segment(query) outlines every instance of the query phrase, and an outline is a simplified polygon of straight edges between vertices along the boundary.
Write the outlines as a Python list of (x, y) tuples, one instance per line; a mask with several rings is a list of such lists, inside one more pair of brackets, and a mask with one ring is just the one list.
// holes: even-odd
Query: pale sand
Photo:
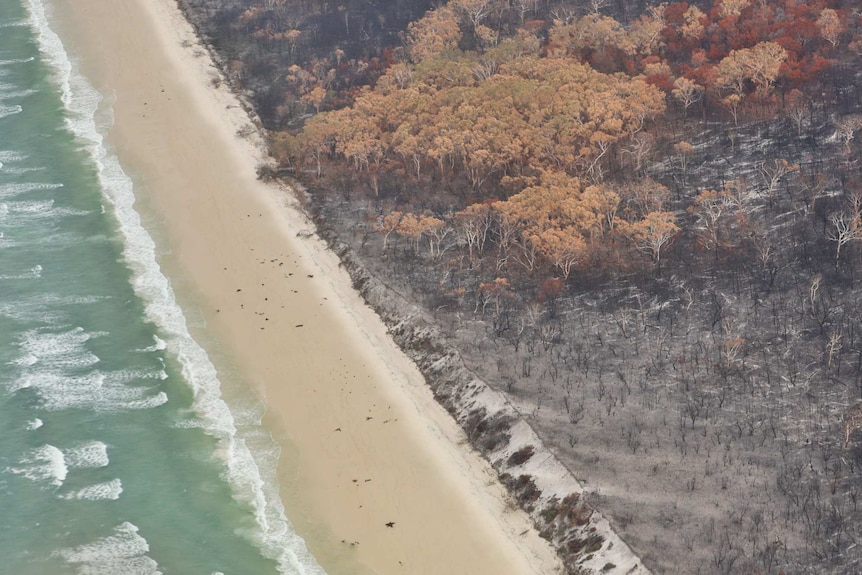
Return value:
[(215, 89), (210, 81), (216, 72), (202, 49), (193, 45), (193, 33), (171, 0), (56, 0), (62, 34), (74, 53), (83, 56), (82, 70), (112, 102), (115, 119), (108, 141), (133, 179), (146, 216), (170, 249), (160, 259), (198, 336), (221, 371), (221, 377), (249, 381), (268, 406), (266, 422), (283, 447), (279, 470), (282, 497), (289, 517), (311, 551), (331, 575), (388, 574), (522, 574), (559, 572), (559, 561), (522, 512), (513, 510), (489, 466), (465, 446), (465, 437), (445, 411), (436, 404), (415, 367), (393, 344), (380, 320), (362, 302), (335, 258), (317, 238), (296, 236), (310, 229), (304, 218), (290, 206), (285, 193), (257, 182), (254, 170), (261, 156), (251, 141), (235, 134), (248, 120), (229, 92)]

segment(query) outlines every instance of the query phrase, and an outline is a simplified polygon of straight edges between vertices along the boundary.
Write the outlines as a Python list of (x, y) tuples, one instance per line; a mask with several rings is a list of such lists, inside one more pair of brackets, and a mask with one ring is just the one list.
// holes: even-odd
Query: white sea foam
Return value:
[(23, 110), (22, 106), (18, 105), (11, 106), (0, 106), (0, 119), (17, 114), (21, 113)]
[(49, 211), (53, 208), (54, 202), (53, 198), (48, 200), (22, 201), (11, 201), (6, 204), (7, 205), (8, 213), (40, 213)]
[(30, 268), (27, 272), (11, 275), (0, 275), (0, 280), (9, 280), (32, 279), (36, 279), (41, 278), (42, 266), (37, 264), (37, 265)]
[(24, 160), (27, 157), (19, 152), (10, 150), (0, 150), (0, 161), (7, 162), (15, 162)]
[(28, 367), (34, 364), (39, 361), (39, 357), (32, 355), (26, 355), (15, 359), (9, 362), (9, 365), (14, 365), (19, 366)]
[(107, 453), (107, 445), (100, 441), (88, 441), (73, 447), (62, 450), (67, 467), (71, 469), (106, 467), (109, 463), (109, 459)]
[[(34, 221), (45, 220), (58, 220), (61, 218), (72, 216), (81, 216), (89, 214), (91, 212), (67, 207), (54, 207), (54, 200), (49, 199), (47, 200), (32, 200), (10, 201), (4, 202), (5, 208), (4, 218), (7, 220), (7, 224), (14, 224), (26, 221), (30, 226)], [(52, 236), (53, 240), (58, 236)]]
[(54, 369), (79, 368), (87, 368), (97, 363), (101, 360), (84, 346), (93, 336), (81, 327), (77, 327), (68, 331), (57, 333), (45, 332), (40, 329), (29, 330), (19, 335), (19, 348), (22, 354), (13, 361), (16, 365), (31, 366), (40, 361)]
[[(18, 474), (43, 485), (62, 486), (70, 471), (76, 469), (106, 467), (109, 463), (106, 444), (98, 441), (91, 441), (66, 449), (61, 449), (48, 444), (26, 453), (19, 466), (7, 469), (13, 473)], [(111, 481), (89, 486), (57, 496), (67, 499), (117, 499), (122, 491), (120, 480), (116, 479)]]
[(102, 500), (118, 500), (123, 491), (121, 480), (117, 478), (112, 480), (84, 487), (80, 489), (69, 491), (58, 495), (59, 498), (70, 500), (87, 500), (91, 501)]
[(35, 418), (27, 422), (25, 429), (29, 431), (35, 430), (40, 428), (43, 426), (43, 422), (40, 418)]
[(54, 326), (63, 325), (67, 325), (67, 316), (60, 310), (35, 305), (30, 301), (26, 299), (19, 299), (0, 303), (0, 317), (11, 319), (26, 321), (38, 321), (45, 325)]
[(117, 383), (130, 383), (142, 380), (150, 379), (163, 381), (168, 378), (167, 373), (163, 370), (140, 368), (142, 369), (129, 369), (110, 372), (105, 374)]
[(160, 391), (154, 393), (152, 386), (140, 385), (141, 379), (161, 380), (162, 369), (105, 371), (97, 369), (100, 359), (87, 348), (86, 343), (98, 334), (89, 333), (79, 327), (57, 333), (40, 329), (26, 331), (19, 335), (19, 355), (6, 364), (19, 368), (16, 377), (6, 385), (11, 393), (26, 388), (36, 391), (44, 409), (55, 411), (67, 409), (88, 409), (105, 412), (154, 408), (167, 402), (167, 395)]
[(40, 172), (46, 169), (43, 167), (11, 167), (7, 165), (1, 167), (3, 172), (7, 174), (14, 175), (21, 175), (29, 173)]
[[(7, 151), (0, 151), (0, 172), (11, 175), (21, 175), (45, 171), (45, 167), (35, 166), (21, 166), (15, 165), (25, 157), (21, 156), (11, 155), (5, 158), (3, 154), (11, 154)], [(8, 193), (3, 193), (6, 189), (17, 186), (26, 186), (29, 184), (0, 184), (0, 199), (6, 199), (14, 197), (14, 194)], [(0, 93), (0, 102), (6, 99), (10, 99), (13, 95)], [(16, 96), (22, 96), (29, 95), (30, 91), (26, 93), (23, 92), (14, 94)], [(62, 187), (59, 184), (51, 187)]]
[(180, 419), (173, 422), (172, 426), (177, 429), (200, 429), (204, 427), (202, 421), (198, 418), (190, 418), (188, 419)]
[(3, 85), (0, 85), (0, 102), (4, 101), (13, 100), (20, 100), (26, 97), (37, 93), (37, 91), (32, 89), (16, 90), (8, 90), (4, 89)]
[(143, 352), (152, 352), (164, 350), (167, 348), (167, 343), (156, 335), (153, 335), (154, 343), (153, 345), (138, 351)]
[(113, 529), (113, 533), (89, 543), (70, 548), (60, 550), (54, 553), (76, 568), (76, 574), (81, 575), (162, 575), (157, 563), (147, 555), (149, 551), (149, 544), (139, 533), (138, 527), (129, 522), (124, 522)]
[(0, 66), (6, 66), (11, 64), (26, 63), (34, 61), (34, 57), (30, 57), (26, 58), (14, 59), (4, 60), (0, 60)]
[[(108, 298), (105, 296), (60, 296), (49, 295), (44, 298), (50, 302), (62, 305), (68, 304), (81, 305), (96, 303)], [(106, 239), (103, 236), (98, 236), (102, 239)]]
[(67, 477), (68, 471), (63, 452), (53, 445), (46, 444), (38, 448), (28, 451), (17, 466), (6, 468), (10, 472), (22, 476), (30, 480), (43, 485), (61, 486)]
[[(146, 314), (159, 328), (166, 339), (169, 351), (179, 360), (184, 378), (193, 390), (195, 410), (204, 423), (204, 429), (218, 440), (226, 463), (228, 479), (234, 488), (235, 496), (252, 507), (261, 530), (255, 537), (266, 555), (276, 560), (282, 573), (303, 574), (319, 574), (324, 572), (308, 552), (302, 539), (295, 534), (286, 517), (273, 480), (264, 483), (259, 465), (243, 438), (239, 437), (233, 416), (222, 398), (216, 371), (205, 352), (190, 336), (185, 318), (175, 299), (170, 284), (159, 268), (154, 242), (142, 225), (134, 206), (134, 198), (131, 180), (123, 171), (117, 158), (107, 152), (96, 122), (101, 96), (73, 67), (59, 37), (51, 29), (41, 0), (28, 0), (31, 25), (37, 37), (44, 60), (53, 68), (56, 81), (60, 85), (62, 102), (68, 111), (67, 126), (84, 145), (93, 159), (104, 194), (111, 206), (123, 239), (125, 260), (133, 272), (133, 288), (145, 303)], [(274, 461), (265, 457), (267, 469), (276, 467)]]
[(70, 409), (87, 409), (99, 412), (113, 412), (125, 410), (135, 410), (155, 408), (167, 402), (167, 395), (163, 392), (152, 393), (149, 388), (141, 386), (132, 386), (106, 378), (104, 373), (96, 371), (80, 376), (73, 376), (47, 369), (40, 371), (31, 371), (18, 378), (11, 387), (11, 392), (27, 388), (37, 390), (41, 403), (41, 407), (49, 411), (58, 411)]
[[(99, 441), (89, 441), (64, 449), (48, 444), (26, 452), (17, 466), (6, 468), (10, 472), (45, 486), (62, 487), (71, 470), (106, 467), (109, 463), (106, 445)], [(122, 492), (120, 479), (113, 480), (58, 494), (59, 498), (93, 500), (106, 499), (117, 500)], [(37, 419), (28, 423), (28, 429), (36, 429), (42, 425), (41, 420)]]
[[(0, 199), (5, 200), (16, 198), (20, 195), (33, 191), (54, 189), (63, 187), (63, 184), (53, 183), (34, 183), (14, 183), (0, 184)], [(11, 159), (4, 159), (5, 162), (12, 162), (17, 160)]]
[(84, 305), (101, 301), (105, 297), (93, 296), (67, 296), (56, 294), (44, 294), (40, 293), (26, 297), (10, 300), (4, 300), (0, 305), (0, 316), (26, 323), (37, 322), (42, 325), (56, 327), (61, 325), (68, 329), (68, 315), (63, 312), (63, 308), (70, 305)]

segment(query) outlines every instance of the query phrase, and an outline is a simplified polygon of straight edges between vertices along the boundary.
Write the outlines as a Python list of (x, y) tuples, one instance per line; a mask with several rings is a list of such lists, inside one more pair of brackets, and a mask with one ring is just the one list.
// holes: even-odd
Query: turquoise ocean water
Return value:
[(0, 0), (0, 573), (21, 575), (282, 574), (322, 573), (286, 520), (273, 480), (277, 449), (251, 409), (224, 404), (215, 371), (203, 350), (192, 340), (168, 283), (156, 265), (155, 246), (133, 209), (133, 185), (114, 156), (103, 146), (101, 135), (111, 119), (99, 96), (78, 73), (53, 30), (50, 7), (41, 0)]

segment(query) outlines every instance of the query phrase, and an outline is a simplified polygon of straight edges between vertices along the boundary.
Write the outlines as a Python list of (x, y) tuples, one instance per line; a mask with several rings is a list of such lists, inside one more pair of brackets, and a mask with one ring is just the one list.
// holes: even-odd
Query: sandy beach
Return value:
[(467, 447), (465, 437), (431, 395), (418, 371), (390, 340), (382, 323), (355, 293), (335, 257), (309, 232), (312, 228), (295, 208), (289, 192), (257, 182), (254, 169), (261, 161), (259, 141), (236, 134), (250, 122), (229, 91), (215, 88), (216, 71), (172, 0), (56, 0), (55, 8), (69, 51), (80, 59), (82, 71), (107, 99), (115, 119), (107, 140), (134, 182), (144, 218), (165, 251), (160, 263), (172, 282), (196, 336), (210, 354), (223, 379), (250, 386), (266, 404), (265, 423), (283, 448), (278, 471), (286, 514), (329, 575), (396, 574), (539, 574), (559, 572), (560, 565), (551, 549), (531, 527), (527, 515), (512, 508), (489, 466)]

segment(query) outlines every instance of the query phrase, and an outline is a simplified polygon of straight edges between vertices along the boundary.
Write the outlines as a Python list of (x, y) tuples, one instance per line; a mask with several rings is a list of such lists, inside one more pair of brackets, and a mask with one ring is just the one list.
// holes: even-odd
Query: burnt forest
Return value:
[[(261, 178), (283, 179), (298, 189), (320, 232), (351, 269), (357, 286), (388, 322), (396, 339), (423, 369), (436, 396), (457, 416), (439, 358), (457, 358), (458, 369), (504, 395), (516, 415), (482, 419), (478, 409), (458, 418), (478, 450), (492, 452), (510, 435), (515, 416), (526, 423), (583, 487), (583, 494), (538, 509), (537, 527), (558, 547), (570, 573), (588, 572), (583, 562), (602, 546), (598, 536), (562, 541), (561, 525), (600, 513), (649, 570), (657, 574), (845, 574), (862, 572), (862, 323), (862, 163), (862, 2), (848, 0), (717, 0), (660, 3), (616, 0), (180, 0), (180, 4), (216, 56), (226, 82), (250, 103), (266, 136), (274, 163), (260, 168)], [(538, 449), (530, 444), (495, 465), (517, 504), (529, 510), (541, 491), (523, 469)], [(405, 333), (410, 321), (434, 337)]]

